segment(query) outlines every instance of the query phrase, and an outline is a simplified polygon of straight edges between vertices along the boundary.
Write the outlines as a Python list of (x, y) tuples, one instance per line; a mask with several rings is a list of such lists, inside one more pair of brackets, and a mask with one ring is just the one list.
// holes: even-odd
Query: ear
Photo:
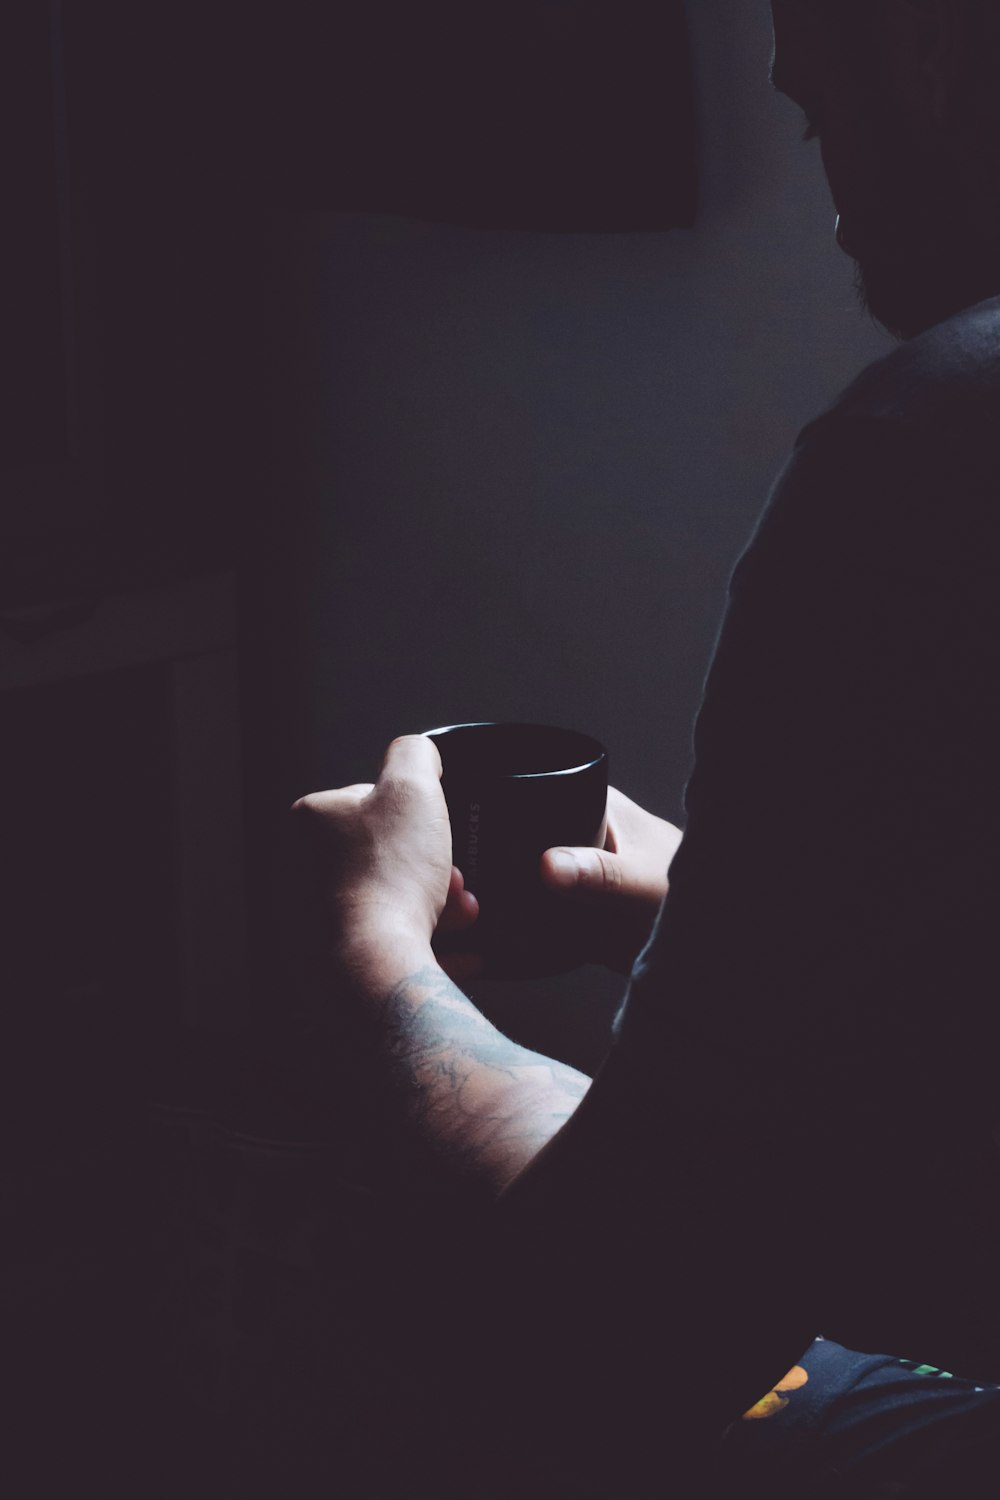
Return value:
[(968, 0), (876, 0), (886, 60), (898, 102), (917, 121), (921, 120), (939, 130), (946, 130), (961, 111), (972, 30)]

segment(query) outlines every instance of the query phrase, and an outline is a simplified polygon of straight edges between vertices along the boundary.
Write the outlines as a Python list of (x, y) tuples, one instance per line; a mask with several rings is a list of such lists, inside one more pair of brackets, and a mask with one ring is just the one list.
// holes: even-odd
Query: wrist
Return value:
[(394, 983), (397, 978), (425, 969), (429, 965), (438, 967), (438, 961), (429, 939), (406, 925), (387, 919), (369, 918), (349, 923), (329, 954), (334, 967), (357, 980), (374, 980), (384, 983)]

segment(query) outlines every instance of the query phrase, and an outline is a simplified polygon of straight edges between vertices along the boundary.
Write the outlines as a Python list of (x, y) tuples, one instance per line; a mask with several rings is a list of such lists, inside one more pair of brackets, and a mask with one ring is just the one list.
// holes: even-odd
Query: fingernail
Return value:
[(549, 859), (550, 869), (557, 882), (566, 885), (572, 885), (577, 883), (580, 871), (580, 866), (574, 854), (564, 850), (558, 850), (550, 854)]

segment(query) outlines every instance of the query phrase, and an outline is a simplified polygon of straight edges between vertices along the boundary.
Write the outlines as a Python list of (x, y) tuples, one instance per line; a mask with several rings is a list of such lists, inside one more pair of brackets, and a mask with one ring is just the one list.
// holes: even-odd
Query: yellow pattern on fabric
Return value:
[(809, 1377), (808, 1373), (802, 1366), (796, 1365), (775, 1388), (759, 1401), (744, 1414), (742, 1420), (747, 1421), (763, 1420), (775, 1416), (789, 1404), (789, 1396), (785, 1393), (799, 1389), (808, 1383)]

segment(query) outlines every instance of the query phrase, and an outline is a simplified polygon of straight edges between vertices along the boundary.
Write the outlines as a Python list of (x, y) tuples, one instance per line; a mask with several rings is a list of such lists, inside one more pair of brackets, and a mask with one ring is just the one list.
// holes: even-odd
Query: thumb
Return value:
[(392, 741), (386, 750), (380, 779), (412, 779), (421, 780), (429, 778), (440, 780), (442, 773), (442, 764), (437, 745), (425, 735), (417, 734), (399, 737)]
[(620, 857), (608, 851), (594, 848), (579, 848), (557, 847), (546, 851), (542, 857), (541, 870), (543, 881), (552, 888), (560, 890), (578, 889), (594, 895), (613, 897), (627, 894), (623, 863)]

